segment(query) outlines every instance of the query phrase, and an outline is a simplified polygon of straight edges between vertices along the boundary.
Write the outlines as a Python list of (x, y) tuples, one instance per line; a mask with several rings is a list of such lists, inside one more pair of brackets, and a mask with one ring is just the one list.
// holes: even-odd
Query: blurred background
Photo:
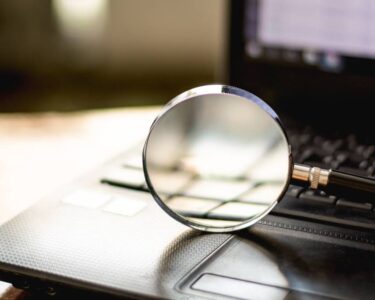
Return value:
[(0, 112), (57, 111), (69, 111), (82, 109), (157, 104), (165, 103), (179, 93), (194, 86), (223, 80), (227, 30), (227, 3), (223, 0), (182, 0), (178, 1), (168, 0), (149, 1), (143, 0), (15, 0), (0, 2)]

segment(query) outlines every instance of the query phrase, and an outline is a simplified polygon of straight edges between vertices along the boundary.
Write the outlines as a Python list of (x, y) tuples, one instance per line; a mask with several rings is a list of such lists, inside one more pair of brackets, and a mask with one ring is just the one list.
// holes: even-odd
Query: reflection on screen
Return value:
[(323, 68), (341, 70), (345, 61), (344, 57), (364, 58), (371, 59), (375, 58), (375, 2), (370, 0), (333, 0), (329, 1), (319, 0), (260, 0), (247, 2), (246, 26), (247, 52), (250, 57), (257, 58), (263, 57), (293, 62), (300, 62), (319, 66)]

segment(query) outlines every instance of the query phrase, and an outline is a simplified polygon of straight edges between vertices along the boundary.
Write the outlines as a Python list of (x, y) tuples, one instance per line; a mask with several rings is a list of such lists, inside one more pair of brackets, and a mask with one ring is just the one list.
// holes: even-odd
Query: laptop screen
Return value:
[(375, 67), (375, 3), (370, 0), (348, 1), (339, 0), (323, 1), (301, 0), (263, 0), (259, 1), (253, 0), (247, 2), (245, 20), (245, 50), (249, 58), (269, 61), (276, 60), (284, 63), (297, 64), (319, 69), (329, 72), (356, 72), (360, 73), (373, 71)]
[[(334, 118), (337, 122), (348, 123), (348, 118), (353, 118), (353, 112), (369, 115), (368, 110), (375, 98), (375, 3), (370, 0), (349, 1), (345, 0), (320, 1), (316, 0), (248, 0), (243, 2), (232, 1), (231, 26), (230, 83), (255, 92), (280, 111), (287, 114), (301, 117), (313, 124), (317, 112), (321, 116), (320, 121)], [(367, 121), (361, 120), (360, 124), (351, 127), (366, 127)]]

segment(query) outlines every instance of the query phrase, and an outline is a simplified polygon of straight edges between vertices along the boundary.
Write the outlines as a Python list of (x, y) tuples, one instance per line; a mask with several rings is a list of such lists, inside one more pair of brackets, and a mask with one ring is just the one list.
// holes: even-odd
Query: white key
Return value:
[(244, 194), (239, 197), (239, 200), (251, 203), (259, 203), (267, 205), (269, 205), (278, 199), (283, 189), (283, 185), (281, 184), (264, 184), (250, 190)]
[(62, 202), (68, 204), (75, 205), (88, 208), (98, 208), (111, 199), (111, 195), (108, 193), (103, 192), (95, 190), (86, 189), (82, 189), (73, 192), (69, 194), (62, 199)]
[(175, 210), (181, 212), (204, 214), (211, 209), (222, 203), (217, 201), (213, 200), (206, 199), (192, 198), (180, 196), (177, 196), (168, 201), (167, 204), (172, 210)]
[(170, 172), (154, 171), (150, 174), (152, 184), (157, 193), (161, 193), (172, 194), (179, 192), (184, 186), (186, 186), (191, 179), (192, 175), (186, 172), (176, 172), (178, 171)]
[(265, 211), (268, 207), (267, 205), (255, 204), (249, 204), (234, 202), (229, 202), (213, 210), (209, 215), (214, 215), (226, 217), (230, 218), (233, 217), (246, 218), (250, 218), (256, 215)]
[(145, 208), (147, 204), (143, 201), (129, 198), (128, 197), (114, 196), (110, 202), (106, 205), (103, 208), (104, 211), (108, 212), (122, 215), (130, 217), (135, 215), (140, 212), (143, 208)]
[(110, 171), (102, 177), (105, 180), (116, 182), (122, 184), (138, 187), (142, 186), (145, 182), (143, 171), (141, 170), (122, 167), (124, 168), (117, 168)]
[(184, 190), (183, 194), (186, 195), (198, 197), (215, 199), (224, 201), (234, 199), (246, 191), (252, 186), (247, 180), (239, 181), (220, 180), (212, 179), (199, 179), (196, 180)]

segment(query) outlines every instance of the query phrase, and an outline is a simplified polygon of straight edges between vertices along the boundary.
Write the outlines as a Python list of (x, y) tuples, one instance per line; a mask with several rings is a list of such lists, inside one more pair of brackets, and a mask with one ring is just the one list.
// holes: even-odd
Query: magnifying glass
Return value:
[(228, 232), (242, 229), (252, 225), (268, 214), (283, 197), (290, 183), (346, 195), (352, 193), (375, 193), (375, 180), (349, 174), (333, 170), (327, 170), (312, 166), (293, 164), (291, 150), (286, 133), (277, 115), (270, 106), (253, 94), (241, 89), (224, 85), (209, 85), (192, 89), (181, 94), (169, 102), (154, 121), (150, 129), (143, 151), (143, 168), (146, 181), (152, 195), (161, 208), (178, 221), (195, 229), (212, 232)]

